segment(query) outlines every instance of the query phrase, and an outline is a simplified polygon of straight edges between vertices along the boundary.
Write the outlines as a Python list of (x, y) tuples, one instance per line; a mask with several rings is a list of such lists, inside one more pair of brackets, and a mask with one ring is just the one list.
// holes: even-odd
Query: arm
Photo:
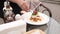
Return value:
[(28, 9), (28, 7), (25, 1), (23, 0), (8, 0), (15, 3), (20, 7), (23, 8), (21, 9), (27, 11)]

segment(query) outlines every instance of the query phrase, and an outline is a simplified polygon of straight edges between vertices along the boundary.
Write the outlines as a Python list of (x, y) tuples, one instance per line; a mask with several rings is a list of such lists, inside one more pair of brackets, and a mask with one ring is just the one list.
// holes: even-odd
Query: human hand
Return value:
[(22, 2), (19, 4), (18, 4), (22, 9), (22, 10), (26, 11), (30, 9), (27, 7), (29, 7), (27, 3), (24, 1)]
[(23, 8), (21, 9), (27, 11), (29, 9), (27, 3), (23, 0), (8, 0), (15, 3), (21, 8)]

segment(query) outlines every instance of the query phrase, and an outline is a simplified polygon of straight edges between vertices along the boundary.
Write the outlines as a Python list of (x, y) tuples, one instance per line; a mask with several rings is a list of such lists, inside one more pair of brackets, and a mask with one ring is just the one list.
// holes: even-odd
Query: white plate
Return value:
[(32, 13), (30, 12), (28, 12), (24, 14), (23, 13), (22, 17), (24, 20), (25, 21), (29, 24), (34, 25), (43, 25), (48, 23), (49, 21), (49, 17), (46, 15), (42, 13), (38, 12), (38, 14), (41, 18), (42, 20), (38, 22), (33, 22), (30, 20), (28, 19), (31, 17)]

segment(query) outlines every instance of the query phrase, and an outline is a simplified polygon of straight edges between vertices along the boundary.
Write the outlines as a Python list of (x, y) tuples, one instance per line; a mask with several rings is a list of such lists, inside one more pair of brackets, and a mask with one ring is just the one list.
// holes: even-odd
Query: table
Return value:
[(57, 21), (52, 18), (51, 19), (48, 24), (48, 27), (47, 34), (60, 34), (60, 25)]
[[(46, 32), (46, 34), (60, 34), (60, 25), (55, 19), (51, 18), (50, 19), (50, 20), (48, 24), (38, 26), (34, 26), (29, 24), (27, 24), (28, 29), (27, 27), (28, 30), (26, 31), (30, 30), (35, 29), (40, 29)], [(1, 19), (0, 18), (0, 20), (1, 20)], [(2, 20), (2, 22), (3, 22), (3, 21)]]
[(28, 25), (27, 28), (28, 30), (26, 31), (30, 30), (35, 29), (40, 29), (46, 32), (46, 34), (60, 34), (60, 25), (57, 21), (52, 18), (50, 18), (50, 20), (48, 24), (36, 26), (28, 24), (26, 25)]

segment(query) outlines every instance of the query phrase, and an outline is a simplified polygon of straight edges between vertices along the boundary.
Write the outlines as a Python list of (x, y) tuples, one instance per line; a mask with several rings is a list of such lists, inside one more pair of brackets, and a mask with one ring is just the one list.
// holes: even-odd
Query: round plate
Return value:
[(32, 22), (30, 19), (30, 18), (32, 14), (31, 12), (28, 12), (24, 14), (23, 13), (22, 17), (24, 20), (25, 21), (29, 24), (34, 25), (43, 25), (48, 23), (49, 21), (49, 17), (46, 15), (42, 13), (38, 12), (39, 17), (40, 15), (41, 21), (37, 22)]

